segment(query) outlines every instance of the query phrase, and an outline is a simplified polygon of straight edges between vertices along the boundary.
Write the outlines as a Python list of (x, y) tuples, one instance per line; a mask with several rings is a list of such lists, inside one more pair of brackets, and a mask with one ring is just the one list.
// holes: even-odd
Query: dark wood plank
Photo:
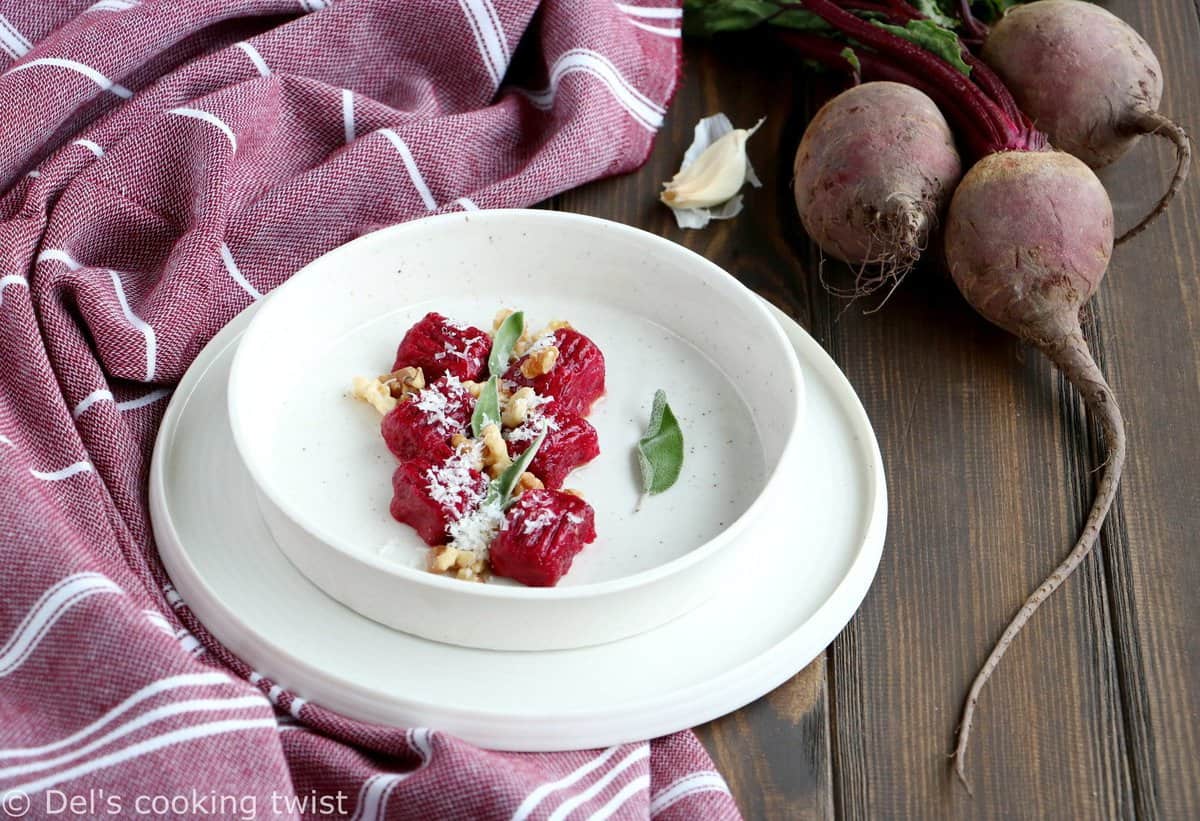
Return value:
[[(1103, 556), (1110, 588), (1130, 759), (1140, 817), (1196, 817), (1200, 810), (1200, 565), (1195, 552), (1200, 539), (1200, 432), (1194, 418), (1200, 399), (1200, 198), (1194, 178), (1165, 218), (1116, 255), (1097, 312), (1106, 355), (1106, 365), (1129, 423), (1130, 459), (1124, 479), (1120, 515), (1107, 534)], [(1195, 134), (1200, 132), (1200, 25), (1195, 4), (1189, 0), (1151, 3), (1121, 0), (1106, 5), (1141, 31), (1162, 61), (1167, 88), (1163, 109)], [(1103, 175), (1126, 226), (1153, 197), (1172, 164), (1172, 152), (1145, 140), (1132, 154)]]

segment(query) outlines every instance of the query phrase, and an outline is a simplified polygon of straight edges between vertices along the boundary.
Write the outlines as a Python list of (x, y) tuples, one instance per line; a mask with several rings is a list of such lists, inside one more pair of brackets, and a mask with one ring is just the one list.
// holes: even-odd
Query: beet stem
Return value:
[(1115, 241), (1115, 245), (1120, 245), (1141, 233), (1165, 211), (1188, 177), (1192, 153), (1191, 141), (1185, 130), (1179, 125), (1157, 111), (1142, 108), (1137, 110), (1132, 122), (1133, 132), (1163, 138), (1174, 144), (1177, 157), (1176, 171), (1169, 187), (1152, 210), (1133, 227), (1121, 234)]
[(1091, 354), (1076, 321), (1074, 328), (1064, 336), (1038, 345), (1082, 396), (1086, 406), (1102, 425), (1107, 449), (1107, 460), (1089, 515), (1074, 547), (1062, 562), (1027, 599), (1007, 626), (973, 681), (965, 702), (959, 726), (954, 767), (959, 780), (970, 790), (965, 774), (966, 754), (976, 707), (982, 690), (1008, 648), (1036, 611), (1071, 575), (1094, 547), (1105, 519), (1114, 501), (1126, 457), (1126, 440), (1123, 418), (1112, 391)]
[[(861, 67), (858, 73), (862, 80), (871, 81), (879, 80), (896, 82), (919, 89), (926, 93), (957, 126), (960, 138), (965, 146), (977, 157), (993, 153), (993, 133), (982, 127), (971, 111), (963, 111), (961, 101), (940, 85), (923, 83), (919, 77), (877, 52), (858, 48), (855, 52)], [(819, 35), (781, 29), (777, 33), (778, 37), (805, 58), (815, 61), (834, 71), (851, 71), (852, 67), (842, 54), (845, 49), (844, 44)]]
[(932, 90), (939, 89), (956, 100), (955, 112), (959, 127), (964, 129), (974, 123), (989, 135), (988, 153), (1009, 150), (1041, 150), (1047, 146), (1044, 136), (1021, 119), (1015, 121), (990, 95), (943, 59), (907, 40), (897, 36), (841, 8), (832, 0), (802, 0), (802, 5), (847, 36), (874, 50), (921, 79), (914, 86), (932, 96)]
[(986, 39), (988, 32), (987, 26), (975, 17), (971, 8), (971, 0), (959, 0), (958, 9), (959, 16), (964, 28), (971, 38), (982, 41)]

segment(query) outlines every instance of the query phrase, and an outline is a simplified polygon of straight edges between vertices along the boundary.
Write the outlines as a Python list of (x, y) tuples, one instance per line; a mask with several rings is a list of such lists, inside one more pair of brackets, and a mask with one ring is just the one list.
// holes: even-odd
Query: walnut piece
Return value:
[(508, 453), (507, 443), (502, 437), (500, 427), (494, 423), (484, 426), (482, 431), (483, 449), (483, 463), (493, 478), (497, 477), (513, 463)]
[(461, 384), (474, 398), (479, 398), (485, 383), (481, 383), (469, 380), (463, 380)]
[(451, 546), (450, 545), (433, 548), (429, 557), (428, 568), (430, 572), (439, 573), (443, 573), (455, 565), (459, 551)]
[(518, 495), (523, 492), (530, 490), (539, 490), (545, 488), (544, 484), (537, 476), (530, 472), (526, 471), (520, 477), (517, 484), (516, 493)]
[(486, 559), (479, 557), (474, 551), (456, 549), (452, 544), (431, 548), (427, 566), (430, 573), (450, 575), (462, 580), (484, 582), (490, 574), (490, 568)]
[(520, 370), (523, 376), (530, 379), (549, 373), (556, 364), (559, 353), (557, 347), (549, 346), (529, 354), (521, 363)]
[(352, 394), (355, 398), (370, 404), (383, 416), (389, 413), (397, 406), (397, 400), (388, 388), (378, 379), (372, 379), (361, 376), (354, 376)]
[(391, 373), (379, 377), (379, 381), (386, 387), (394, 398), (401, 399), (409, 395), (415, 394), (423, 390), (426, 384), (422, 368), (410, 366), (396, 370)]
[(531, 387), (521, 387), (508, 398), (502, 413), (502, 422), (505, 427), (516, 428), (525, 422), (531, 405), (538, 398)]

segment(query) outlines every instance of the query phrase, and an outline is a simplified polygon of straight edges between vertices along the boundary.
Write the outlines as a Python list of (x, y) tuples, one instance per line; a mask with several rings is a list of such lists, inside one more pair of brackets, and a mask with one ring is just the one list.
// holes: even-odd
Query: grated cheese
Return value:
[(526, 518), (523, 525), (523, 533), (526, 535), (532, 535), (537, 533), (549, 526), (556, 520), (553, 511), (548, 508), (544, 508), (534, 516)]
[(498, 500), (480, 506), (468, 515), (464, 516), (451, 524), (448, 530), (451, 539), (450, 543), (456, 549), (473, 551), (477, 558), (485, 558), (491, 543), (506, 521), (504, 512)]
[(461, 517), (464, 511), (476, 506), (484, 498), (485, 488), (479, 479), (478, 473), (473, 471), (470, 453), (466, 450), (451, 457), (441, 464), (428, 468), (424, 474), (430, 497), (448, 511), (452, 520)]
[(448, 374), (444, 377), (445, 381), (444, 390), (436, 383), (422, 390), (417, 396), (415, 402), (416, 407), (426, 413), (429, 420), (441, 433), (448, 435), (458, 431), (460, 424), (449, 415), (452, 408), (451, 395), (458, 392), (466, 392), (465, 388), (457, 377)]
[(529, 410), (524, 423), (516, 428), (509, 431), (507, 435), (508, 441), (516, 443), (532, 442), (544, 430), (551, 432), (559, 430), (560, 424), (556, 418), (547, 415), (539, 408), (551, 399), (540, 396), (541, 401)]
[(534, 354), (542, 350), (555, 346), (556, 342), (555, 331), (548, 331), (540, 336), (526, 349), (525, 354), (527, 356)]

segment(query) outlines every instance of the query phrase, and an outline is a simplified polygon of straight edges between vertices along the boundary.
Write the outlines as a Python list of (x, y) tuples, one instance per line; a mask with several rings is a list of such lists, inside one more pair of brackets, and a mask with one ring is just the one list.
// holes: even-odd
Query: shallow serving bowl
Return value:
[[(654, 628), (702, 603), (750, 562), (778, 561), (780, 554), (800, 573), (806, 557), (789, 554), (789, 545), (754, 538), (765, 510), (788, 503), (800, 470), (798, 452), (803, 408), (803, 377), (790, 342), (759, 299), (716, 265), (672, 242), (617, 223), (556, 212), (513, 210), (442, 215), (374, 232), (317, 259), (269, 296), (251, 322), (234, 359), (228, 386), (230, 425), (272, 535), (291, 562), (328, 595), (364, 615), (397, 629), (439, 641), (498, 650), (564, 649), (607, 642)], [(379, 414), (347, 396), (352, 376), (386, 373), (406, 329), (429, 310), (487, 329), (498, 307), (522, 308), (533, 328), (564, 318), (596, 342), (607, 357), (607, 392), (588, 417), (599, 432), (602, 455), (567, 479), (595, 508), (598, 540), (583, 551), (556, 589), (534, 589), (496, 578), (484, 584), (463, 582), (424, 571), (427, 548), (412, 529), (390, 518), (391, 476), (396, 464), (379, 435)], [(686, 454), (680, 482), (635, 510), (640, 494), (634, 447), (644, 429), (655, 389), (665, 389), (685, 434)]]

